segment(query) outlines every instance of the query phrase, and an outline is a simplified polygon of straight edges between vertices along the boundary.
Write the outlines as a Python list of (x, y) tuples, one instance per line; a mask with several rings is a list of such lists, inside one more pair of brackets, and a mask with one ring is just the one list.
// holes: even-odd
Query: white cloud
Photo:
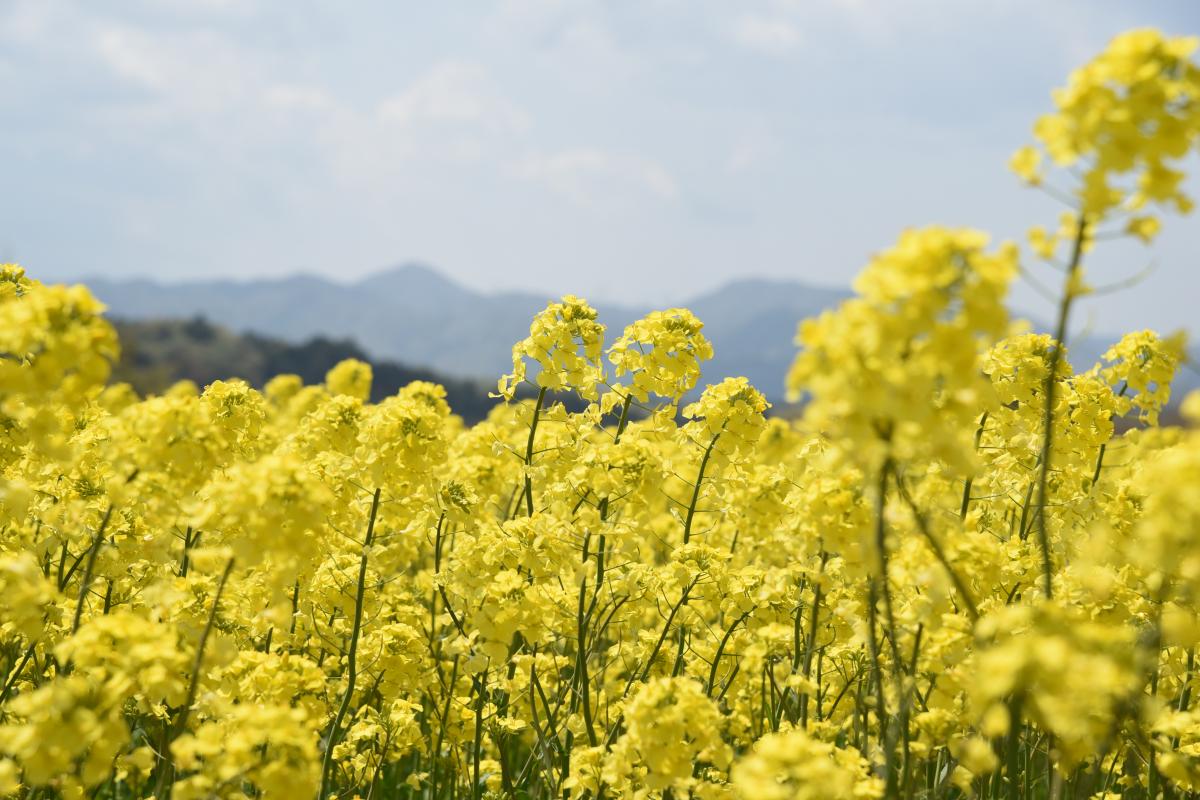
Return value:
[(332, 169), (344, 179), (357, 184), (394, 182), (397, 173), (420, 163), (492, 164), (493, 169), (515, 148), (532, 123), (526, 112), (508, 97), (480, 64), (451, 60), (437, 63), (397, 92), (369, 105), (366, 112), (343, 106), (332, 107), (326, 115)]
[(48, 1), (42, 2), (30, 2), (30, 0), (16, 0), (0, 12), (0, 39), (24, 43), (32, 43), (42, 38), (50, 28), (57, 11), (56, 5)]
[(642, 66), (639, 57), (623, 46), (603, 19), (581, 18), (566, 24), (559, 33), (556, 42), (545, 54), (551, 63), (560, 64), (572, 82), (587, 81), (602, 87), (612, 86), (612, 82), (633, 79)]
[(615, 190), (621, 193), (631, 187), (659, 198), (669, 200), (678, 197), (678, 186), (669, 172), (657, 162), (634, 156), (613, 153), (598, 149), (585, 147), (528, 156), (515, 163), (510, 171), (519, 178), (542, 183), (577, 203), (589, 204), (601, 195)]
[(171, 7), (177, 11), (206, 12), (219, 12), (223, 13), (236, 12), (247, 14), (258, 10), (259, 4), (253, 0), (156, 0), (159, 4)]
[(266, 88), (262, 96), (265, 103), (270, 107), (285, 111), (308, 112), (323, 112), (332, 110), (336, 104), (333, 98), (325, 90), (318, 87), (287, 83), (272, 85)]
[(160, 91), (165, 90), (170, 84), (168, 55), (151, 39), (132, 30), (114, 27), (100, 31), (96, 39), (97, 52), (106, 65), (119, 77), (143, 88)]
[(546, 74), (581, 93), (606, 93), (620, 90), (625, 81), (633, 80), (646, 69), (645, 52), (631, 42), (618, 23), (622, 14), (613, 6), (575, 0), (502, 0), (483, 29), (489, 46), (528, 54), (536, 68), (545, 70)]
[(803, 37), (799, 29), (791, 22), (782, 18), (771, 18), (756, 16), (741, 17), (734, 25), (733, 32), (734, 40), (741, 45), (750, 49), (774, 55), (781, 55), (796, 49), (803, 43)]
[(146, 109), (167, 117), (182, 115), (196, 117), (249, 119), (261, 99), (264, 86), (268, 84), (266, 58), (220, 32), (202, 28), (187, 29), (180, 31), (157, 31), (146, 28), (102, 22), (95, 25), (89, 35), (93, 52), (103, 66), (122, 83), (154, 95)]
[(529, 126), (528, 117), (519, 107), (502, 94), (485, 70), (477, 64), (458, 61), (445, 61), (435, 66), (401, 92), (382, 101), (377, 108), (379, 119), (403, 128), (413, 128), (427, 123), (444, 124), (465, 124), (492, 131), (521, 131)]

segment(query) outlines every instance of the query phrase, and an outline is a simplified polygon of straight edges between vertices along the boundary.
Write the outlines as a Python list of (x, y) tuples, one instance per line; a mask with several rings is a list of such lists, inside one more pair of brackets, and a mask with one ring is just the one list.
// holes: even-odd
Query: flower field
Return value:
[[(1200, 791), (1200, 429), (1200, 394), (1182, 400), (1185, 427), (1158, 426), (1184, 353), (1182, 337), (1130, 332), (1096, 364), (1072, 364), (1067, 336), (1075, 301), (1088, 294), (1087, 257), (1115, 236), (1152, 242), (1162, 219), (1190, 211), (1181, 166), (1200, 140), (1198, 42), (1142, 30), (1125, 34), (1071, 76), (1010, 166), (1026, 184), (1063, 200), (1062, 219), (1030, 230), (1027, 252), (972, 229), (908, 229), (858, 275), (855, 299), (800, 325), (788, 389), (806, 404), (799, 420), (770, 417), (765, 396), (743, 379), (724, 379), (689, 402), (713, 351), (699, 320), (684, 308), (655, 312), (621, 332), (607, 330), (587, 301), (568, 295), (538, 314), (496, 391), (508, 401), (475, 427), (463, 426), (436, 385), (415, 382), (381, 403), (369, 404), (370, 367), (346, 360), (315, 387), (278, 376), (260, 392), (235, 379), (144, 398), (106, 380), (120, 343), (87, 288), (43, 285), (12, 264), (0, 269), (0, 793), (27, 798), (744, 798), (1174, 798)], [(1055, 333), (1035, 333), (1006, 310), (1008, 287), (1024, 272), (1060, 283)], [(556, 401), (566, 392), (585, 400), (582, 412)]]

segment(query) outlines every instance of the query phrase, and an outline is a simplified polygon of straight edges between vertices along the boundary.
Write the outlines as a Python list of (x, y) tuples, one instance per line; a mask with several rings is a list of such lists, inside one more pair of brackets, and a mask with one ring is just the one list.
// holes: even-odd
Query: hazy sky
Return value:
[[(421, 260), (478, 289), (516, 288), (650, 302), (675, 302), (739, 276), (774, 276), (845, 286), (873, 251), (889, 244), (903, 227), (936, 222), (981, 227), (1001, 238), (1056, 219), (1057, 206), (1018, 184), (1004, 166), (1069, 72), (1124, 28), (1152, 24), (1177, 34), (1200, 34), (1198, 0), (1119, 2), (1091, 0), (805, 0), (766, 2), (631, 0), (624, 2), (316, 2), (312, 0), (0, 0), (0, 258), (19, 261), (41, 278), (151, 275), (171, 280), (212, 276), (278, 276), (302, 270), (349, 279), (407, 260)], [(1155, 262), (1155, 272), (1135, 289), (1092, 302), (1096, 327), (1195, 325), (1200, 288), (1200, 218), (1169, 219), (1155, 249), (1117, 246), (1098, 268), (1097, 280), (1125, 276)], [(1016, 302), (1037, 314), (1047, 306), (1025, 287)]]

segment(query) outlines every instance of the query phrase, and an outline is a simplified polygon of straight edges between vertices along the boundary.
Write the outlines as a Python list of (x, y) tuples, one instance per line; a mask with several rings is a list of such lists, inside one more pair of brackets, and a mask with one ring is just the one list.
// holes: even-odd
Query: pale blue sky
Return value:
[[(1180, 35), (1200, 33), (1200, 2), (1071, 0), (852, 0), (555, 2), (316, 2), (312, 0), (0, 0), (0, 258), (18, 260), (40, 278), (153, 275), (171, 280), (212, 276), (278, 276), (302, 270), (351, 279), (405, 260), (421, 260), (472, 287), (582, 293), (596, 298), (671, 303), (739, 276), (772, 276), (845, 286), (873, 251), (889, 244), (903, 227), (934, 222), (975, 226), (1013, 237), (1035, 222), (1054, 223), (1058, 208), (1010, 177), (1004, 165), (1066, 74), (1124, 28), (1151, 24)], [(1170, 218), (1156, 248), (1116, 246), (1097, 268), (1097, 281), (1127, 275), (1154, 261), (1158, 268), (1140, 287), (1090, 303), (1097, 328), (1192, 326), (1200, 296), (1200, 221)], [(1047, 306), (1022, 288), (1016, 302), (1037, 314)]]

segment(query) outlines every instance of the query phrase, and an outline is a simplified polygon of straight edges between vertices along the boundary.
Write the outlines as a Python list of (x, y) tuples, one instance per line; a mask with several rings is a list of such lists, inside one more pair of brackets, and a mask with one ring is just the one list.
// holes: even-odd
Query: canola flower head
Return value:
[[(1200, 70), (1192, 59), (1200, 40), (1195, 37), (1168, 37), (1154, 29), (1140, 29), (1116, 35), (1104, 52), (1071, 74), (1067, 85), (1052, 93), (1056, 110), (1040, 118), (1034, 128), (1035, 139), (1058, 167), (1085, 166), (1076, 193), (1088, 218), (1104, 218), (1122, 206), (1135, 210), (1151, 204), (1187, 213), (1194, 203), (1181, 189), (1183, 172), (1169, 164), (1187, 155), (1200, 135)], [(1042, 181), (1037, 148), (1026, 146), (1014, 156), (1010, 166), (1024, 181), (1036, 185)]]
[(586, 301), (573, 295), (566, 295), (558, 302), (551, 303), (535, 317), (530, 327), (530, 335), (513, 346), (513, 372), (501, 378), (498, 384), (498, 394), (508, 400), (513, 399), (518, 385), (526, 379), (529, 361), (539, 367), (533, 382), (540, 388), (554, 390), (575, 390), (585, 399), (594, 400), (598, 395), (597, 384), (603, 379), (602, 356), (605, 326), (597, 321), (598, 313)]
[(367, 400), (370, 394), (373, 375), (371, 365), (358, 359), (344, 359), (328, 371), (325, 378), (325, 384), (331, 393), (337, 395), (347, 395), (363, 401)]
[(677, 401), (695, 386), (701, 375), (701, 362), (713, 358), (713, 347), (702, 332), (703, 323), (687, 309), (675, 308), (662, 311), (656, 311), (629, 325), (608, 351), (608, 358), (615, 368), (616, 377), (630, 376), (631, 384), (628, 390), (642, 403), (648, 402), (651, 394)]
[(1150, 329), (1127, 334), (1101, 357), (1108, 364), (1099, 370), (1103, 379), (1119, 393), (1121, 410), (1136, 409), (1142, 421), (1157, 425), (1158, 415), (1170, 400), (1170, 386), (1181, 363), (1186, 355), (1186, 337), (1183, 331), (1168, 337), (1161, 337)]
[(625, 707), (626, 730), (606, 757), (602, 773), (606, 782), (617, 787), (642, 785), (651, 790), (690, 791), (697, 783), (694, 773), (699, 762), (708, 763), (724, 770), (732, 760), (732, 752), (721, 736), (721, 716), (716, 706), (696, 682), (688, 678), (655, 678), (643, 686)]
[(765, 412), (771, 407), (764, 395), (752, 386), (745, 377), (726, 378), (719, 384), (707, 386), (698, 401), (683, 408), (683, 415), (691, 420), (683, 428), (683, 433), (704, 445), (719, 437), (718, 451), (729, 456), (751, 452), (766, 426)]
[(0, 384), (6, 392), (18, 392), (27, 396), (37, 394), (48, 398), (66, 394), (80, 397), (107, 381), (112, 362), (120, 355), (115, 329), (101, 316), (105, 308), (84, 286), (48, 286), (27, 278), (23, 270), (15, 265), (3, 265), (0, 269), (0, 365)]
[(869, 761), (852, 747), (838, 747), (810, 736), (802, 730), (794, 729), (765, 735), (754, 744), (751, 752), (737, 764), (732, 773), (732, 782), (738, 797), (771, 800), (870, 800), (884, 796), (883, 781), (871, 774)]
[(988, 236), (978, 230), (933, 227), (904, 231), (895, 246), (879, 253), (855, 280), (858, 296), (800, 325), (796, 340), (801, 349), (786, 378), (791, 399), (810, 398), (804, 414), (812, 426), (847, 440), (875, 443), (860, 454), (867, 460), (882, 460), (884, 450), (893, 450), (906, 457), (922, 452), (966, 466), (970, 441), (962, 435), (989, 393), (979, 368), (980, 348), (1002, 336), (1009, 322), (1003, 299), (1017, 271), (1017, 248), (1009, 243), (987, 252)]

